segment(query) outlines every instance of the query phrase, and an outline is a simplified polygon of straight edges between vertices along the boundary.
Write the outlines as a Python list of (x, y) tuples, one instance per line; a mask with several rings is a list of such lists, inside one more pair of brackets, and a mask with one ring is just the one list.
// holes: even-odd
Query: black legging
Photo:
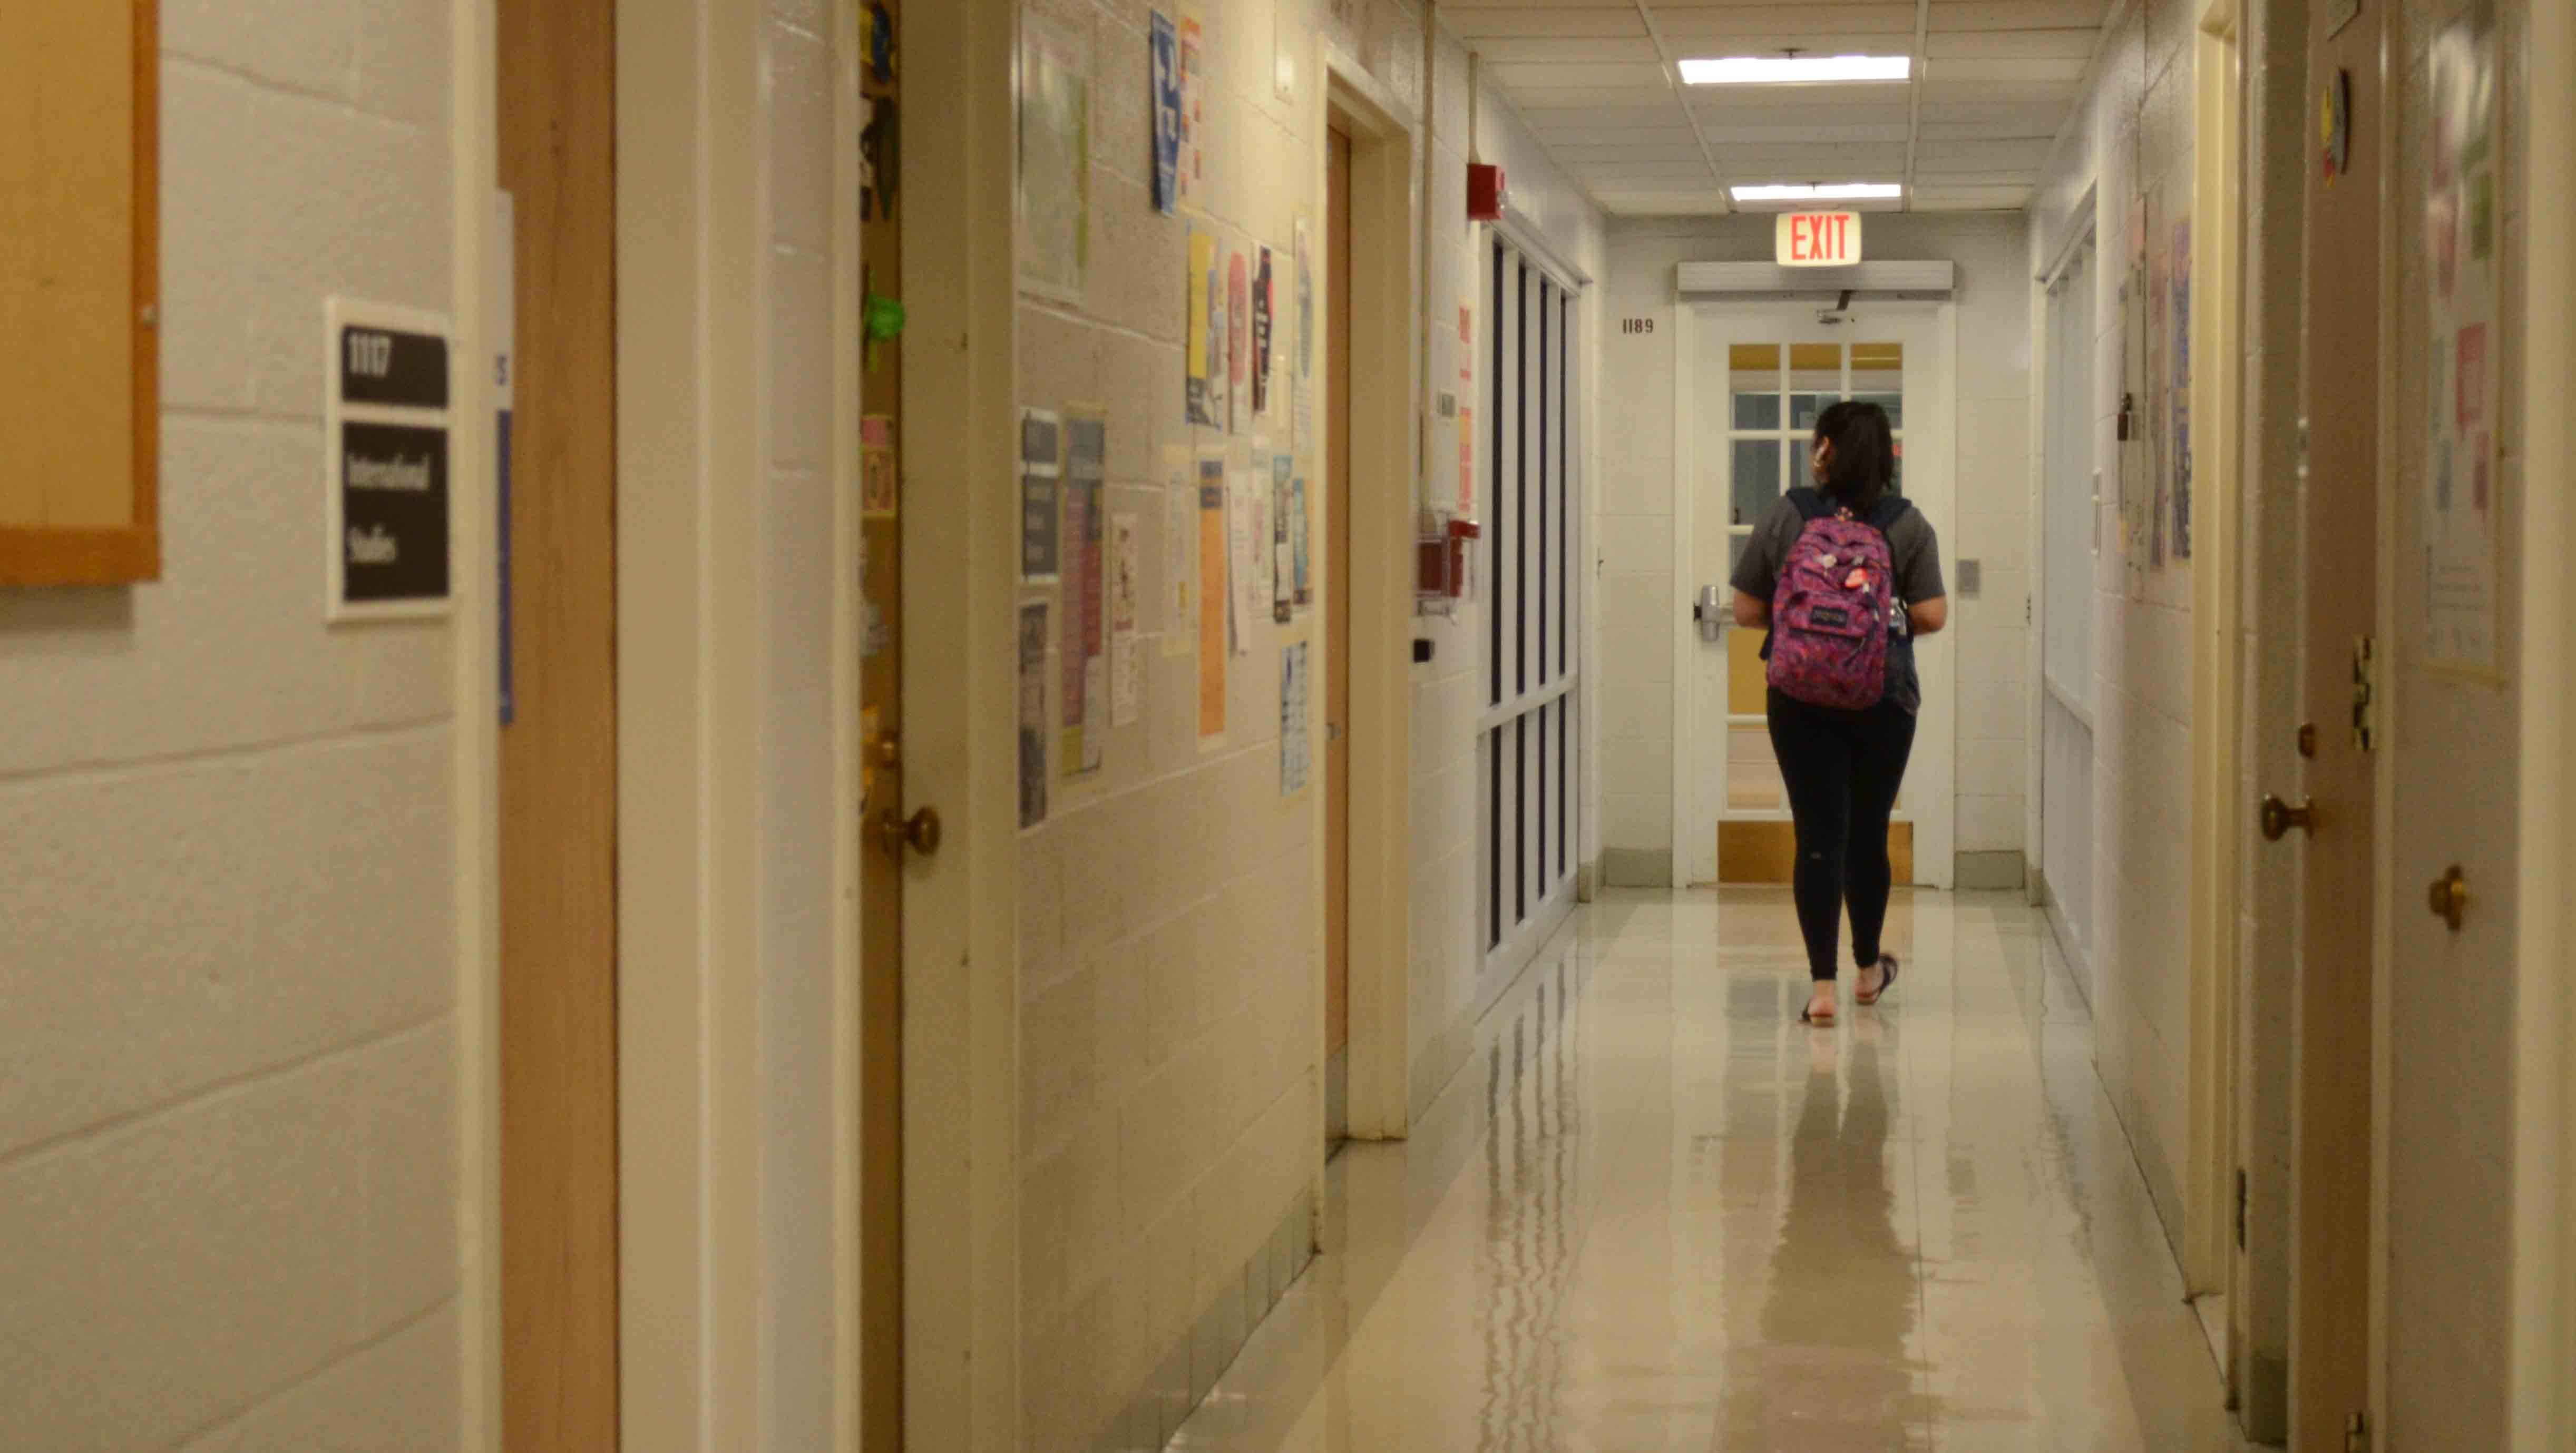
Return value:
[(1795, 822), (1797, 854), (1793, 890), (1814, 980), (1836, 979), (1839, 915), (1848, 902), (1856, 963), (1875, 967), (1893, 876), (1887, 849), (1889, 822), (1908, 760), (1916, 726), (1915, 715), (1892, 703), (1857, 712), (1812, 706), (1772, 690), (1768, 693), (1768, 725)]

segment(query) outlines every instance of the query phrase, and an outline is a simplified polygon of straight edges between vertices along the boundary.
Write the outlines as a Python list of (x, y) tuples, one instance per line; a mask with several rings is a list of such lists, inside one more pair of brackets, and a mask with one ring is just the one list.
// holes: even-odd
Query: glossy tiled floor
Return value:
[(1326, 1251), (1173, 1444), (1238, 1453), (1621, 1453), (1668, 1450), (2194, 1453), (2236, 1449), (2212, 1357), (2091, 1063), (2090, 1019), (2036, 916), (2013, 899), (1916, 896), (1895, 911), (1889, 941), (1909, 970), (1886, 1004), (1824, 1032), (1794, 1024), (1805, 976), (1785, 895), (1754, 892), (1617, 894), (1585, 909), (1487, 1018), (1474, 1058), (1407, 1144), (1353, 1146), (1332, 1162)]

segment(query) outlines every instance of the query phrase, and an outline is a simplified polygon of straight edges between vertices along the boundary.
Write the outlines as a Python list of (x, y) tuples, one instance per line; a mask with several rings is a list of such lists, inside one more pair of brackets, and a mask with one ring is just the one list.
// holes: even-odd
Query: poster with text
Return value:
[(1289, 453), (1271, 455), (1271, 474), (1267, 494), (1270, 510), (1270, 560), (1272, 619), (1284, 625), (1292, 620), (1295, 601), (1295, 576), (1290, 519), (1295, 462)]
[(1293, 604), (1301, 609), (1311, 604), (1310, 547), (1311, 520), (1306, 478), (1301, 471), (1293, 477), (1290, 488), (1290, 542), (1293, 567)]
[(1225, 325), (1222, 268), (1223, 249), (1215, 233), (1194, 226), (1188, 238), (1188, 336), (1186, 340), (1186, 418), (1193, 424), (1219, 428), (1228, 427), (1225, 379)]
[(2498, 670), (2495, 638), (2498, 603), (2496, 446), (2500, 391), (2498, 344), (2498, 85), (2495, 37), (2490, 8), (2480, 3), (2463, 11), (2436, 35), (2430, 55), (2429, 164), (2425, 197), (2428, 379), (2426, 445), (2421, 498), (2423, 647), (2431, 665), (2488, 677)]
[(1198, 732), (1203, 743), (1222, 737), (1226, 729), (1229, 590), (1227, 574), (1229, 514), (1224, 460), (1221, 454), (1201, 457), (1198, 468), (1198, 619), (1196, 623), (1198, 680)]
[(1035, 290), (1074, 301), (1082, 300), (1087, 280), (1090, 151), (1088, 119), (1090, 58), (1087, 37), (1032, 16), (1023, 26), (1019, 134), (1020, 269), (1023, 280)]
[(1064, 430), (1062, 687), (1063, 773), (1069, 777), (1095, 771), (1101, 764), (1108, 710), (1104, 622), (1107, 587), (1105, 562), (1105, 422), (1096, 414), (1067, 416)]
[(1182, 123), (1182, 91), (1177, 27), (1169, 16), (1160, 10), (1151, 11), (1149, 40), (1153, 117), (1153, 201), (1159, 213), (1173, 215), (1178, 201)]
[(2169, 430), (2171, 465), (2171, 555), (2178, 561), (2191, 557), (2191, 503), (2194, 469), (2191, 442), (2191, 286), (2192, 276), (2191, 221), (2187, 216), (2174, 224), (2171, 311), (2171, 425)]
[(1268, 556), (1266, 517), (1262, 502), (1266, 481), (1258, 470), (1229, 470), (1229, 508), (1230, 644), (1234, 655), (1251, 655), (1253, 623), (1268, 616), (1268, 587), (1263, 565)]
[(1186, 654), (1193, 648), (1198, 625), (1197, 498), (1186, 447), (1166, 444), (1161, 452), (1166, 508), (1165, 536), (1166, 558), (1162, 613), (1159, 623), (1163, 655), (1172, 656)]
[(1048, 795), (1045, 694), (1048, 641), (1048, 603), (1033, 600), (1020, 606), (1018, 648), (1019, 749), (1019, 824), (1024, 830), (1041, 824), (1047, 815)]
[(1060, 517), (1058, 505), (1061, 437), (1060, 419), (1056, 412), (1026, 408), (1022, 413), (1021, 471), (1023, 506), (1021, 575), (1026, 584), (1054, 583), (1060, 572)]
[(1273, 265), (1271, 248), (1262, 245), (1258, 252), (1258, 261), (1252, 282), (1252, 409), (1257, 414), (1266, 414), (1269, 408), (1273, 318)]
[(1196, 207), (1204, 204), (1206, 123), (1204, 109), (1208, 83), (1204, 28), (1197, 14), (1185, 11), (1178, 25), (1180, 131), (1177, 164), (1177, 199), (1180, 205)]
[(1225, 364), (1229, 385), (1228, 429), (1239, 429), (1244, 423), (1241, 401), (1248, 383), (1250, 298), (1249, 264), (1242, 249), (1228, 245), (1226, 252), (1227, 327), (1225, 331)]

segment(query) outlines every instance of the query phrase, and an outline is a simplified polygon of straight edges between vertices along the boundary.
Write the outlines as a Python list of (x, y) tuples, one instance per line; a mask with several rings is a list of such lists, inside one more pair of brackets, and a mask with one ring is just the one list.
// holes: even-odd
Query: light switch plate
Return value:
[(1962, 598), (1973, 599), (1978, 597), (1981, 589), (1981, 560), (1961, 558), (1957, 563), (1957, 591)]

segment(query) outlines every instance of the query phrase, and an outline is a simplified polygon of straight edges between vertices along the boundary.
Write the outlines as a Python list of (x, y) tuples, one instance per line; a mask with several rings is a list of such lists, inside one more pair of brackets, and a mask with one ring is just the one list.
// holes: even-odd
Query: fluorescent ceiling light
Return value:
[(1892, 183), (1845, 183), (1820, 185), (1736, 185), (1729, 190), (1737, 202), (1757, 202), (1894, 199), (1903, 196), (1903, 186)]
[(1910, 78), (1911, 56), (1842, 55), (1829, 57), (1795, 56), (1703, 58), (1683, 59), (1678, 64), (1684, 83), (1693, 85), (1830, 83), (1837, 82), (1900, 81)]

